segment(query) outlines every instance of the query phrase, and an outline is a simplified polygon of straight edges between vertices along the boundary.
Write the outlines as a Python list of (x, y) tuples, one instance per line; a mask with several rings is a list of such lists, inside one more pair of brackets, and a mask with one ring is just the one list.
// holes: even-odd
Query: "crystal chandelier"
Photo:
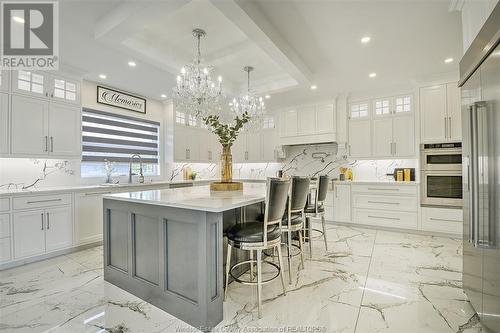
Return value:
[(205, 30), (199, 29), (194, 29), (192, 33), (197, 40), (197, 55), (195, 59), (192, 63), (182, 67), (180, 75), (177, 76), (177, 85), (174, 89), (173, 97), (176, 109), (190, 116), (198, 118), (203, 118), (209, 115), (219, 112), (221, 100), (223, 99), (222, 90), (222, 79), (220, 75), (218, 78), (218, 83), (213, 82), (211, 76), (212, 66), (205, 66), (202, 62), (200, 47), (200, 39), (206, 35)]
[(247, 113), (251, 120), (248, 122), (246, 127), (257, 128), (261, 127), (263, 121), (263, 117), (265, 113), (265, 104), (262, 97), (257, 97), (250, 89), (250, 73), (255, 69), (250, 66), (246, 66), (242, 69), (247, 73), (247, 92), (241, 95), (237, 98), (233, 99), (231, 108), (236, 115), (240, 116)]

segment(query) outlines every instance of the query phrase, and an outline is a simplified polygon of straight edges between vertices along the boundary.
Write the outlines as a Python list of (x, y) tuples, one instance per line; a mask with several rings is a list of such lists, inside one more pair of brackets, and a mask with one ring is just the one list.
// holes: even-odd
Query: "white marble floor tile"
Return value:
[[(305, 269), (300, 270), (300, 256), (293, 257), (292, 283), (288, 285), (288, 268), (285, 261), (285, 280), (288, 294), (284, 297), (280, 278), (263, 287), (263, 318), (258, 319), (256, 304), (256, 287), (230, 283), (227, 300), (224, 304), (224, 319), (215, 329), (226, 332), (262, 331), (279, 332), (291, 327), (327, 332), (353, 332), (360, 333), (383, 332), (415, 332), (422, 333), (447, 332), (472, 333), (481, 331), (480, 323), (461, 288), (462, 254), (461, 240), (333, 225), (329, 223), (327, 231), (328, 253), (321, 238), (313, 239), (313, 258), (309, 260), (309, 246), (305, 246)], [(113, 333), (138, 332), (177, 332), (195, 329), (171, 315), (103, 280), (102, 246), (82, 251), (13, 269), (0, 272), (0, 332), (109, 332)], [(322, 226), (315, 221), (315, 228)]]

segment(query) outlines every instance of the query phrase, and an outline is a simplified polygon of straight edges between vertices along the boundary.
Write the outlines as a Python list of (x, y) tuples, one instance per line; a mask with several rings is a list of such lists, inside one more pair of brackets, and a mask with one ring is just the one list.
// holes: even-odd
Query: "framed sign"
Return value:
[(146, 112), (146, 99), (126, 93), (101, 86), (97, 86), (97, 103), (103, 104), (145, 114)]

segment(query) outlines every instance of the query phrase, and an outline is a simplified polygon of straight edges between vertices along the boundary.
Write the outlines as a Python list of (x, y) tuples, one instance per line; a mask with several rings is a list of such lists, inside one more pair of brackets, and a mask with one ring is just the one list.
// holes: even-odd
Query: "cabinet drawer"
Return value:
[(1, 239), (0, 240), (0, 263), (3, 263), (11, 260), (11, 239), (9, 238), (3, 238)]
[(463, 213), (462, 209), (430, 208), (432, 207), (422, 207), (422, 215), (421, 220), (422, 226), (422, 230), (444, 232), (446, 233), (461, 234), (463, 233)]
[(381, 196), (358, 194), (353, 194), (353, 206), (356, 208), (362, 208), (382, 210), (401, 211), (405, 211), (416, 212), (418, 207), (417, 196)]
[(56, 195), (32, 196), (20, 197), (13, 199), (13, 208), (14, 210), (34, 208), (39, 208), (71, 204), (72, 201), (71, 194), (60, 194)]
[(5, 238), (10, 237), (10, 214), (0, 214), (0, 238)]
[(409, 185), (381, 185), (377, 184), (371, 185), (356, 185), (352, 184), (352, 191), (355, 193), (379, 194), (386, 195), (417, 195), (417, 186)]
[(10, 198), (0, 198), (0, 212), (9, 211), (10, 209)]
[(354, 222), (359, 223), (377, 226), (391, 227), (398, 228), (417, 229), (418, 227), (417, 213), (415, 212), (382, 211), (375, 211), (371, 209), (365, 209), (357, 208), (353, 210), (353, 218)]

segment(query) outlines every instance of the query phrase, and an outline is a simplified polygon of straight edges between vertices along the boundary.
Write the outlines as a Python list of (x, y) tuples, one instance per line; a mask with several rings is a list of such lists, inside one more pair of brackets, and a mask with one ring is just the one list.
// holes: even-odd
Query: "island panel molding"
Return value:
[(138, 96), (133, 95), (128, 93), (105, 87), (101, 86), (97, 86), (97, 103), (111, 106), (123, 109), (145, 114), (146, 112), (146, 99)]

